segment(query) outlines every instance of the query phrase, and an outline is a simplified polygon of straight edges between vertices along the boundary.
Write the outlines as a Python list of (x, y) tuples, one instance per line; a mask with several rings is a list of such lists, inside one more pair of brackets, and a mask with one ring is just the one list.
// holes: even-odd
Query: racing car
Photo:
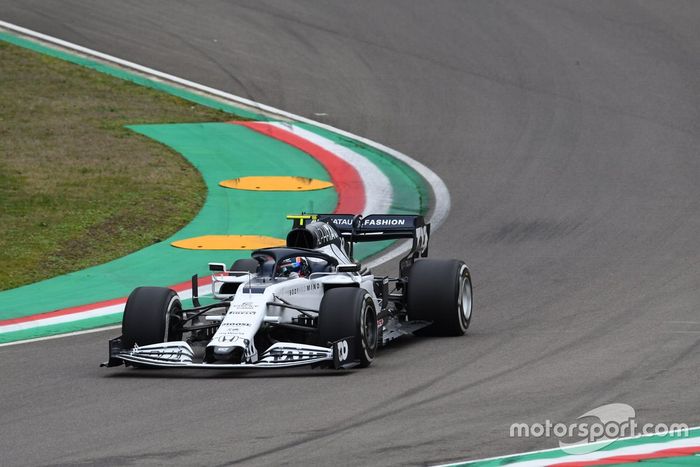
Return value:
[[(167, 367), (230, 369), (278, 368), (297, 366), (332, 368), (368, 367), (374, 360), (377, 348), (407, 334), (455, 336), (463, 335), (469, 327), (472, 315), (472, 283), (469, 269), (464, 262), (457, 260), (427, 259), (430, 229), (422, 216), (386, 214), (361, 216), (349, 214), (301, 214), (287, 217), (294, 221), (285, 246), (252, 250), (251, 257), (235, 261), (230, 268), (224, 263), (210, 263), (213, 303), (202, 304), (198, 295), (198, 276), (192, 276), (192, 308), (184, 308), (176, 291), (161, 287), (138, 287), (129, 295), (124, 311), (121, 336), (109, 341), (109, 360), (102, 366)], [(359, 242), (412, 239), (410, 251), (399, 261), (398, 277), (376, 276), (353, 259), (354, 245)]]

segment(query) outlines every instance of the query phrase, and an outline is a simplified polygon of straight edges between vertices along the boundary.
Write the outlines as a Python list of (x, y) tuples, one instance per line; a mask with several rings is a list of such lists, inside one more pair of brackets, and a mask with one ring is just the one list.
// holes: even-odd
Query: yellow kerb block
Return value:
[(254, 235), (206, 235), (172, 242), (172, 246), (185, 249), (200, 250), (252, 250), (260, 248), (285, 246), (286, 242), (285, 240), (273, 237)]
[(229, 180), (225, 180), (219, 183), (220, 186), (233, 189), (253, 191), (308, 191), (325, 189), (334, 186), (331, 182), (311, 178), (292, 176), (249, 176)]

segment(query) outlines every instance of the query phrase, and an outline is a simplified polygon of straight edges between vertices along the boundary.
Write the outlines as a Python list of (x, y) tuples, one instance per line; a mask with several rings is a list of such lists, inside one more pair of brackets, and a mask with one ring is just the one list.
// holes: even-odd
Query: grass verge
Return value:
[(199, 173), (182, 157), (168, 148), (123, 128), (133, 124), (223, 121), (235, 119), (231, 115), (0, 41), (0, 265), (0, 291), (106, 262), (165, 239), (193, 218), (204, 202), (206, 190)]

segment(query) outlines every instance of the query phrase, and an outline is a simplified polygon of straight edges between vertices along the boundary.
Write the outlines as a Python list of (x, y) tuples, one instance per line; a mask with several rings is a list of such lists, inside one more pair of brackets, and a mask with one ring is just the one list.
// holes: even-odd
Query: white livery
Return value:
[[(372, 215), (365, 217), (340, 214), (290, 216), (295, 226), (288, 234), (286, 247), (258, 249), (251, 253), (251, 258), (238, 260), (228, 269), (225, 263), (209, 263), (212, 274), (212, 296), (204, 305), (197, 295), (197, 276), (193, 277), (193, 308), (184, 309), (177, 294), (169, 288), (140, 286), (131, 293), (125, 307), (121, 336), (110, 341), (110, 357), (105, 366), (167, 367), (232, 369), (275, 368), (306, 365), (335, 368), (366, 367), (373, 361), (377, 348), (400, 336), (413, 333), (420, 334), (462, 335), (469, 328), (472, 312), (472, 289), (469, 268), (461, 261), (427, 259), (430, 227), (421, 216), (393, 215)], [(352, 259), (354, 242), (413, 238), (413, 248), (400, 262), (398, 277), (376, 277)]]

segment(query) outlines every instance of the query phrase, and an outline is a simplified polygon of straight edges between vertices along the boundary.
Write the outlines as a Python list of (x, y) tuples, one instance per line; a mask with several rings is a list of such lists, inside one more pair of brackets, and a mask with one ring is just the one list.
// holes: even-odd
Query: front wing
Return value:
[(120, 337), (109, 341), (109, 361), (100, 365), (110, 367), (125, 364), (135, 364), (141, 366), (159, 368), (236, 369), (259, 369), (282, 368), (304, 366), (323, 366), (337, 369), (355, 367), (360, 363), (355, 357), (352, 336), (332, 343), (330, 347), (323, 347), (297, 343), (281, 342), (275, 343), (265, 351), (255, 363), (244, 363), (236, 364), (196, 362), (193, 350), (187, 342), (181, 341), (159, 343), (128, 349), (123, 349)]

